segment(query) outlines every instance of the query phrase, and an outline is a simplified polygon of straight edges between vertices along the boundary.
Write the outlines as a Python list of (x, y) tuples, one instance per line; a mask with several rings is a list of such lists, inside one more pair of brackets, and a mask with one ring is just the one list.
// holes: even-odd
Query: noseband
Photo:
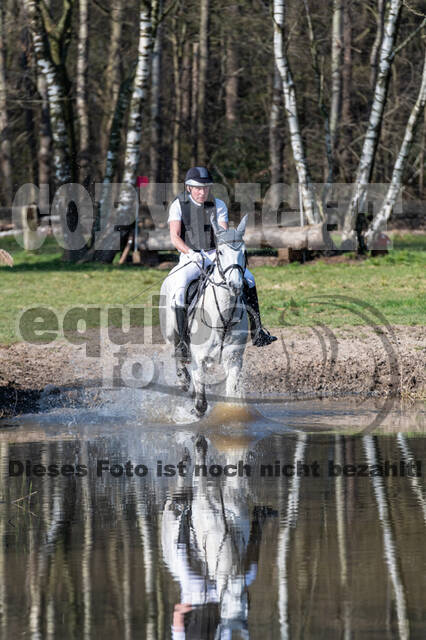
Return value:
[(220, 244), (225, 244), (232, 247), (233, 249), (238, 250), (242, 246), (243, 242), (237, 242), (229, 243), (224, 242), (220, 243), (216, 243), (216, 262), (220, 276), (221, 276), (222, 280), (226, 282), (225, 274), (229, 271), (234, 269), (238, 270), (243, 277), (247, 266), (247, 252), (244, 253), (244, 267), (236, 263), (230, 265), (224, 269), (221, 264), (219, 254), (219, 250)]

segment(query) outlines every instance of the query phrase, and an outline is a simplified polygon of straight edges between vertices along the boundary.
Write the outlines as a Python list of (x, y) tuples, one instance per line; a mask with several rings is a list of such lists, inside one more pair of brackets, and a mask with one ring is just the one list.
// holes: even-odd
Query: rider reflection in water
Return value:
[[(231, 640), (234, 631), (243, 639), (249, 639), (248, 620), (250, 606), (248, 589), (256, 578), (263, 531), (268, 519), (277, 517), (277, 512), (267, 506), (250, 507), (249, 497), (253, 493), (248, 478), (227, 478), (223, 481), (196, 476), (194, 470), (186, 478), (178, 478), (174, 490), (164, 504), (161, 521), (161, 544), (164, 562), (180, 587), (180, 597), (173, 610), (172, 640)], [(204, 436), (198, 435), (195, 444), (195, 465), (206, 464), (208, 445)], [(237, 448), (228, 453), (234, 462), (247, 454)]]
[[(175, 358), (182, 360), (189, 360), (189, 354), (186, 324), (185, 293), (188, 284), (199, 276), (203, 261), (201, 250), (208, 259), (204, 258), (204, 268), (213, 261), (216, 254), (213, 229), (209, 217), (214, 214), (219, 225), (228, 230), (228, 211), (225, 203), (219, 199), (209, 200), (209, 189), (213, 183), (211, 173), (205, 167), (193, 167), (187, 171), (185, 179), (185, 190), (170, 204), (168, 221), (170, 226), (170, 235), (172, 243), (180, 253), (179, 265), (170, 272), (169, 277), (174, 281), (169, 284), (174, 293), (172, 304), (175, 310), (177, 328), (179, 335), (175, 345)], [(245, 285), (245, 300), (249, 316), (252, 341), (255, 346), (265, 346), (276, 340), (261, 324), (258, 300), (254, 277), (246, 267), (244, 275)]]

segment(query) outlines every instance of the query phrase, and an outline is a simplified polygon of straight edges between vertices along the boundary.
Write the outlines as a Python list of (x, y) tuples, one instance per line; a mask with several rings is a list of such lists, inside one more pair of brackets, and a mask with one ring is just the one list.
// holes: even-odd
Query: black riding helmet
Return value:
[(204, 167), (191, 167), (187, 172), (185, 178), (185, 185), (190, 186), (211, 186), (213, 183), (213, 179), (208, 169)]

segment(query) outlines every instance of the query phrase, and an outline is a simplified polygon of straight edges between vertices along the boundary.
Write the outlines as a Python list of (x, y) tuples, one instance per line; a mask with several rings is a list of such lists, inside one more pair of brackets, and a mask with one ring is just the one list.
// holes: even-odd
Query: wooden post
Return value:
[(25, 250), (33, 250), (39, 247), (39, 238), (37, 230), (38, 226), (38, 220), (37, 207), (34, 205), (30, 205), (21, 207), (21, 218), (23, 233), (23, 242)]

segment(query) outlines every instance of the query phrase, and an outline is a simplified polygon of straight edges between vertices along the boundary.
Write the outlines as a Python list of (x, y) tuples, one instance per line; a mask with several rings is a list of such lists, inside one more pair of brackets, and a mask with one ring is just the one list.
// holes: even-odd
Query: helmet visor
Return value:
[(201, 180), (203, 179), (194, 179), (192, 178), (188, 180), (184, 183), (188, 186), (200, 186), (198, 187), (207, 186), (212, 186), (213, 182), (207, 180), (203, 181)]

